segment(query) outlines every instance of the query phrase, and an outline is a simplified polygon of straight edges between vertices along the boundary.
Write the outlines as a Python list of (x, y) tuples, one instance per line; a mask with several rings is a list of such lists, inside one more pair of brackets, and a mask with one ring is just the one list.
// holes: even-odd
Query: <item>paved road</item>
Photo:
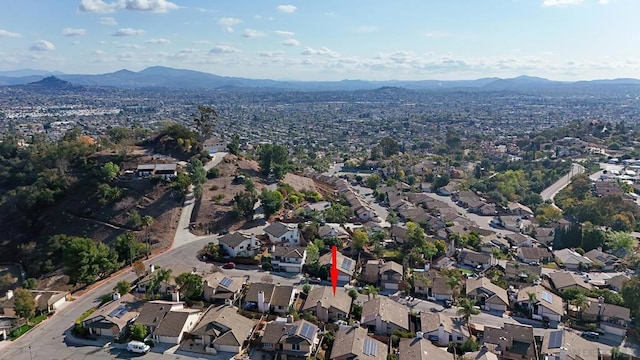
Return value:
[[(195, 198), (191, 187), (191, 190), (186, 196), (181, 213), (172, 245), (172, 249), (175, 249), (198, 239), (198, 237), (190, 232), (189, 229), (191, 218), (195, 203)], [(213, 157), (211, 161), (204, 165), (205, 170), (207, 171), (216, 166), (222, 161), (227, 154), (226, 152), (219, 152), (212, 155)]]
[(551, 200), (556, 196), (555, 195), (569, 184), (572, 177), (583, 173), (587, 170), (583, 166), (579, 164), (573, 163), (570, 172), (548, 187), (542, 191), (540, 195), (544, 201)]

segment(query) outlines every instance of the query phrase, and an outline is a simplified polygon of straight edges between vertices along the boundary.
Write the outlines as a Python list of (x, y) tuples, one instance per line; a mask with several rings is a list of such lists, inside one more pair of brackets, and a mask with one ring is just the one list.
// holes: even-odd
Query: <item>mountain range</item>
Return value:
[(74, 85), (93, 86), (103, 86), (127, 88), (151, 88), (155, 87), (185, 89), (251, 88), (260, 88), (300, 90), (306, 91), (317, 90), (355, 90), (374, 89), (382, 87), (398, 87), (417, 90), (434, 89), (478, 89), (495, 90), (544, 89), (609, 85), (640, 85), (640, 80), (627, 78), (603, 80), (568, 82), (555, 81), (543, 78), (526, 76), (504, 79), (493, 77), (474, 80), (454, 80), (450, 81), (430, 80), (405, 81), (399, 80), (377, 81), (355, 80), (329, 81), (282, 81), (266, 79), (253, 79), (237, 77), (227, 77), (198, 71), (157, 66), (153, 66), (137, 72), (124, 69), (110, 73), (92, 75), (74, 74), (28, 69), (0, 72), (0, 85), (24, 85), (38, 82), (45, 77), (54, 76), (58, 79), (68, 82)]

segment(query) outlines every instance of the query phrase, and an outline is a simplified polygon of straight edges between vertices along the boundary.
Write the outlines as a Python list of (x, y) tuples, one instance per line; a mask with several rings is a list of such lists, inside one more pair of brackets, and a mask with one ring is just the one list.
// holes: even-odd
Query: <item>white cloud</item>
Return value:
[(217, 54), (234, 53), (239, 52), (239, 50), (231, 46), (227, 45), (220, 45), (213, 47), (210, 51), (211, 54)]
[(194, 40), (193, 43), (196, 44), (211, 44), (212, 42), (208, 40)]
[(243, 37), (252, 38), (263, 37), (267, 35), (263, 32), (257, 30), (251, 29), (245, 29), (242, 35)]
[(303, 55), (311, 55), (326, 56), (334, 58), (336, 58), (341, 57), (339, 53), (330, 49), (326, 47), (322, 47), (318, 49), (314, 49), (310, 47), (306, 47), (302, 52)]
[(104, 56), (106, 53), (104, 51), (100, 50), (94, 50), (92, 53), (93, 56)]
[(119, 48), (132, 49), (143, 49), (144, 47), (138, 44), (124, 43), (115, 42), (111, 42), (111, 45), (113, 45)]
[(77, 28), (78, 29), (72, 28), (64, 28), (62, 31), (62, 35), (65, 36), (69, 37), (74, 36), (81, 36), (86, 34), (86, 30), (85, 29)]
[(168, 39), (162, 38), (156, 38), (158, 39), (154, 39), (146, 40), (145, 43), (152, 44), (161, 44), (161, 45), (165, 44), (169, 44), (172, 42)]
[(18, 33), (12, 32), (2, 29), (0, 29), (0, 37), (13, 38), (22, 38), (22, 35)]
[(299, 41), (293, 38), (290, 38), (283, 41), (282, 44), (286, 46), (299, 46)]
[(140, 35), (144, 33), (144, 30), (140, 29), (125, 28), (121, 28), (116, 31), (116, 32), (111, 35), (114, 36), (133, 36)]
[(275, 57), (279, 57), (284, 55), (284, 52), (282, 51), (261, 51), (260, 53), (259, 51), (259, 56), (264, 57), (272, 58)]
[(242, 22), (243, 21), (237, 18), (233, 18), (225, 17), (226, 18), (221, 18), (218, 20), (218, 24), (224, 27), (224, 31), (228, 32), (232, 32), (234, 31), (233, 26), (238, 24)]
[(580, 4), (585, 0), (543, 0), (543, 4), (542, 5), (547, 7), (558, 6), (571, 6)]
[(101, 0), (82, 0), (78, 6), (78, 10), (82, 12), (97, 13), (111, 13), (116, 11), (120, 4), (115, 2), (111, 3), (108, 3)]
[(100, 20), (100, 24), (104, 25), (113, 26), (117, 25), (117, 22), (115, 18), (111, 17), (101, 17)]
[(286, 14), (294, 13), (297, 9), (297, 7), (293, 5), (280, 5), (277, 7), (277, 11), (281, 13), (288, 13)]
[(126, 52), (118, 54), (118, 59), (122, 61), (128, 61), (133, 60), (136, 56), (136, 54), (132, 52)]
[(35, 51), (50, 51), (55, 50), (55, 48), (54, 44), (48, 41), (44, 40), (40, 40), (36, 42), (28, 49)]
[(599, 0), (598, 3), (604, 5), (609, 4), (609, 0)]
[(277, 35), (286, 36), (290, 37), (294, 35), (295, 35), (295, 33), (290, 31), (276, 30), (273, 32)]

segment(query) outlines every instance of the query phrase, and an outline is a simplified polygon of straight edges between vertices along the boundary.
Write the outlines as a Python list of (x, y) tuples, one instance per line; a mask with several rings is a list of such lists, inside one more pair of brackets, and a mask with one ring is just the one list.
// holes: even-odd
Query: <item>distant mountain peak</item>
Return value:
[(62, 80), (58, 78), (55, 76), (48, 76), (38, 81), (29, 83), (26, 85), (38, 86), (51, 88), (55, 88), (68, 87), (72, 85), (68, 81)]

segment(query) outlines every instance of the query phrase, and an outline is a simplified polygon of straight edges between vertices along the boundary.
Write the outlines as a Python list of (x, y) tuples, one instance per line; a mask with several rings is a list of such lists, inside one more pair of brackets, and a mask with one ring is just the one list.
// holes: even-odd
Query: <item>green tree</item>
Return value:
[(92, 239), (79, 237), (71, 237), (63, 235), (57, 235), (60, 241), (63, 258), (63, 261), (66, 267), (66, 273), (70, 278), (70, 283), (75, 284), (79, 283), (90, 284), (94, 282), (98, 279), (108, 275), (118, 268), (118, 254), (103, 243), (96, 243)]
[(118, 176), (120, 171), (120, 167), (116, 164), (112, 162), (106, 162), (100, 169), (100, 174), (102, 179), (107, 182), (113, 181)]
[(581, 293), (576, 296), (571, 302), (571, 304), (578, 308), (579, 313), (582, 314), (583, 311), (589, 306), (589, 302), (587, 297), (586, 295)]
[(367, 233), (359, 229), (356, 229), (353, 234), (352, 237), (352, 247), (354, 250), (360, 250), (364, 249), (364, 248), (369, 241), (369, 239)]
[(621, 291), (621, 294), (624, 300), (624, 305), (631, 310), (632, 315), (636, 316), (640, 315), (640, 275), (635, 275), (626, 281)]
[(131, 290), (131, 283), (127, 282), (129, 281), (119, 281), (116, 285), (113, 290), (119, 294), (122, 295), (129, 293)]
[(282, 207), (284, 198), (282, 194), (278, 190), (270, 191), (265, 188), (262, 191), (262, 192), (260, 197), (266, 218), (268, 218), (273, 215), (277, 213)]
[(311, 290), (311, 286), (309, 284), (305, 284), (303, 287), (303, 293), (308, 294)]
[(407, 222), (406, 225), (407, 229), (406, 234), (406, 238), (413, 247), (422, 248), (426, 240), (426, 236), (424, 231), (418, 224), (411, 222)]
[(21, 288), (17, 288), (14, 293), (14, 310), (17, 316), (21, 318), (26, 319), (27, 321), (35, 315), (36, 305), (35, 299), (33, 295), (29, 290)]
[(131, 265), (133, 265), (133, 261), (139, 257), (146, 250), (144, 244), (137, 242), (135, 238), (135, 234), (131, 232), (127, 232), (116, 237), (114, 244), (114, 249), (118, 255), (118, 260), (122, 262), (127, 262)]
[(317, 247), (313, 244), (309, 244), (307, 247), (307, 263), (310, 264), (317, 264), (319, 259), (319, 251)]
[(245, 191), (236, 194), (233, 199), (233, 211), (237, 217), (243, 217), (249, 219), (253, 217), (254, 213), (254, 207), (258, 199), (253, 192)]
[(354, 301), (357, 300), (357, 299), (359, 295), (356, 289), (353, 288), (348, 291), (348, 294)]
[(34, 278), (28, 278), (23, 282), (22, 286), (26, 289), (35, 289), (37, 285), (37, 280)]
[(231, 141), (227, 146), (228, 152), (234, 155), (239, 155), (241, 150), (240, 147), (240, 138), (238, 134), (234, 134)]
[(400, 151), (400, 148), (398, 144), (393, 138), (389, 137), (385, 137), (381, 139), (380, 144), (380, 148), (382, 152), (385, 157), (389, 157), (396, 154)]
[(159, 289), (162, 283), (166, 283), (170, 280), (171, 276), (172, 270), (168, 268), (160, 268), (155, 271), (150, 280), (150, 284), (147, 288), (147, 294), (155, 294)]
[(372, 189), (376, 189), (381, 180), (380, 176), (377, 174), (373, 174), (369, 176), (368, 176), (365, 181), (366, 186)]
[(631, 252), (633, 250), (635, 243), (635, 239), (631, 234), (623, 232), (617, 231), (613, 231), (606, 234), (606, 243), (607, 247), (615, 251), (623, 249), (627, 252)]
[(378, 295), (379, 291), (379, 289), (372, 285), (366, 285), (364, 289), (364, 293), (368, 295), (369, 299), (374, 298)]
[(146, 337), (148, 333), (147, 328), (147, 327), (140, 323), (136, 323), (132, 325), (131, 324), (130, 331), (132, 340), (143, 341)]
[(154, 218), (153, 217), (149, 215), (145, 215), (142, 219), (142, 225), (144, 226), (147, 245), (147, 259), (149, 258), (151, 250), (151, 244), (150, 229), (154, 222)]
[(330, 208), (324, 210), (323, 215), (327, 222), (343, 224), (347, 222), (348, 219), (353, 213), (352, 209), (346, 206), (337, 203), (333, 203)]
[(3, 274), (5, 275), (0, 276), (0, 291), (4, 292), (8, 289), (18, 280), (9, 273)]
[(470, 331), (469, 322), (471, 315), (476, 315), (481, 312), (475, 307), (475, 300), (471, 299), (465, 297), (460, 300), (458, 304), (459, 309), (457, 311), (457, 316), (462, 316), (467, 326), (467, 330)]
[(289, 167), (288, 152), (287, 148), (281, 145), (269, 144), (265, 144), (260, 146), (258, 153), (260, 166), (262, 174), (266, 176), (273, 173), (276, 178), (282, 179), (286, 173)]
[(199, 116), (194, 119), (195, 127), (198, 133), (200, 142), (204, 142), (206, 139), (210, 138), (213, 133), (218, 117), (218, 114), (214, 107), (200, 105), (198, 106)]
[(185, 297), (190, 299), (200, 297), (203, 292), (203, 284), (202, 277), (196, 274), (192, 273), (182, 273), (176, 277), (175, 281), (178, 286), (180, 293)]

